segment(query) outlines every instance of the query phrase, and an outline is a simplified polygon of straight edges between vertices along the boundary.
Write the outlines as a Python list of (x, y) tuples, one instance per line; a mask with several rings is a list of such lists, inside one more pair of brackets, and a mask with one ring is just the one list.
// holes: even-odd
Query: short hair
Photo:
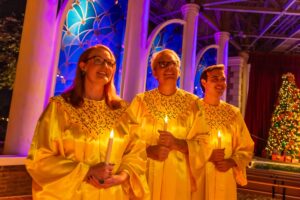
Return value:
[(158, 62), (158, 60), (164, 55), (166, 55), (170, 54), (174, 56), (176, 60), (175, 61), (177, 65), (178, 68), (180, 65), (180, 59), (176, 52), (170, 49), (165, 49), (154, 53), (151, 60), (151, 68), (153, 72), (156, 67)]
[(218, 64), (216, 65), (212, 65), (205, 68), (202, 73), (200, 77), (200, 85), (202, 89), (203, 92), (205, 92), (205, 89), (201, 82), (201, 81), (203, 78), (206, 82), (207, 80), (207, 73), (212, 71), (215, 70), (224, 70), (225, 68), (226, 67), (222, 64)]

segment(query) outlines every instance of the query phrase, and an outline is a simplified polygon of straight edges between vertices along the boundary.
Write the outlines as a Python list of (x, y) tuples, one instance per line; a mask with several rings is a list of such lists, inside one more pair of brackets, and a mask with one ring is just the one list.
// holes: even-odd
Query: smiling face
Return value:
[(81, 70), (85, 72), (85, 82), (89, 81), (87, 82), (94, 84), (99, 84), (104, 85), (108, 83), (112, 78), (115, 68), (115, 61), (113, 56), (110, 52), (103, 48), (95, 48), (89, 53), (88, 57), (84, 61), (80, 62), (79, 66)]
[(167, 84), (174, 84), (176, 85), (177, 80), (180, 74), (179, 64), (178, 57), (172, 53), (170, 52), (165, 52), (159, 55), (158, 55), (155, 61), (153, 68), (153, 75), (158, 81), (160, 85)]
[(211, 71), (208, 71), (207, 73), (207, 77), (205, 81), (205, 79), (201, 79), (201, 83), (205, 90), (205, 96), (208, 96), (220, 98), (223, 94), (226, 88), (226, 79), (225, 74), (223, 69), (215, 69)]

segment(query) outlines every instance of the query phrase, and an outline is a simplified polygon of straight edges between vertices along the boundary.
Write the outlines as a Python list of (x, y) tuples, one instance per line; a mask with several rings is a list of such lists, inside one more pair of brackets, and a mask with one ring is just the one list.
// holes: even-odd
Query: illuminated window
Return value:
[(117, 67), (115, 78), (115, 83), (118, 94), (120, 92), (121, 70), (121, 65), (123, 57), (123, 43), (125, 31), (125, 19), (127, 12), (127, 0), (120, 0), (116, 5), (114, 1), (100, 0), (93, 0), (95, 1), (87, 0), (76, 0), (69, 9), (63, 29), (59, 62), (55, 91), (55, 95), (58, 95), (70, 87), (75, 76), (76, 66), (79, 57), (83, 51), (91, 46), (98, 44), (108, 45), (115, 55), (116, 59)]

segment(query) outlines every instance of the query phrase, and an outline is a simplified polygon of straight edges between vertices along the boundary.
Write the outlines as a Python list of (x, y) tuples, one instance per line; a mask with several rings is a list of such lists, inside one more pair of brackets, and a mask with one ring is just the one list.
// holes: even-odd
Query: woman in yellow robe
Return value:
[[(72, 200), (107, 199), (112, 200), (135, 199), (142, 199), (146, 197), (148, 190), (145, 175), (146, 159), (145, 144), (129, 133), (124, 133), (117, 123), (128, 105), (116, 95), (113, 79), (116, 68), (115, 58), (109, 48), (103, 45), (97, 45), (86, 50), (79, 58), (75, 80), (72, 88), (60, 96), (52, 97), (49, 104), (39, 119), (26, 163), (26, 167), (33, 180), (32, 191), (33, 199), (59, 199)], [(110, 159), (106, 160), (108, 142), (111, 130), (115, 131)]]
[(197, 116), (188, 138), (192, 140), (198, 141), (198, 144), (192, 143), (197, 151), (193, 151), (190, 155), (190, 162), (194, 176), (195, 174), (197, 185), (197, 191), (193, 193), (193, 200), (233, 200), (237, 199), (237, 191), (236, 184), (247, 185), (246, 172), (246, 167), (251, 160), (253, 153), (254, 144), (239, 109), (221, 100), (220, 99), (226, 87), (226, 82), (223, 65), (217, 65), (206, 68), (201, 75), (201, 79), (202, 88), (205, 93), (204, 99), (199, 99)]
[(190, 200), (193, 184), (188, 161), (189, 151), (188, 147), (189, 143), (186, 138), (193, 121), (193, 114), (192, 109), (195, 105), (196, 96), (176, 87), (176, 82), (179, 76), (179, 68), (180, 62), (179, 58), (175, 52), (168, 49), (166, 49), (155, 54), (152, 59), (151, 64), (154, 77), (158, 80), (159, 85), (158, 88), (137, 95), (133, 100), (127, 112), (132, 122), (131, 131), (136, 132), (142, 140), (146, 141), (148, 159), (147, 172), (146, 174), (152, 200)]

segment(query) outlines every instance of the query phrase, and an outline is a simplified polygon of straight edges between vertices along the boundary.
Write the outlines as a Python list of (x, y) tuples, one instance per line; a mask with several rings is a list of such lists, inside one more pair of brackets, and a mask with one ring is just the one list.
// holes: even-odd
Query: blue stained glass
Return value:
[(73, 9), (69, 11), (67, 15), (66, 23), (66, 27), (70, 27), (74, 24), (75, 24), (79, 21), (80, 21), (81, 18), (78, 14), (75, 9)]
[(101, 7), (96, 1), (93, 5), (96, 11), (96, 12), (98, 15), (105, 12), (105, 9), (102, 7)]
[(118, 11), (116, 13), (112, 13), (112, 16), (111, 14), (110, 19), (112, 23), (116, 23), (119, 19), (120, 16), (119, 16), (118, 12), (120, 12), (118, 8)]
[(94, 19), (92, 18), (86, 18), (88, 19), (84, 19), (86, 20), (82, 22), (81, 23), (79, 31), (80, 32), (87, 30), (92, 30), (93, 28)]
[(196, 73), (195, 77), (194, 86), (194, 94), (202, 98), (204, 97), (204, 94), (201, 88), (200, 83), (200, 79), (202, 72), (206, 67), (216, 64), (217, 49), (215, 48), (211, 48), (206, 51), (203, 56), (200, 60), (200, 61), (197, 65)]
[(99, 4), (103, 9), (104, 10), (108, 12), (109, 12), (112, 6), (114, 6), (114, 1), (112, 0), (103, 0), (101, 1), (95, 1), (100, 3)]
[(82, 9), (81, 5), (79, 5), (75, 4), (73, 7), (73, 8), (79, 17), (80, 19), (84, 18), (83, 10)]
[(100, 0), (92, 1), (84, 0), (80, 0), (79, 4), (74, 0), (73, 7), (68, 11), (62, 34), (61, 48), (58, 68), (59, 76), (57, 79), (55, 91), (55, 95), (58, 95), (71, 85), (75, 75), (77, 60), (83, 51), (93, 45), (102, 44), (109, 46), (116, 56), (117, 62), (117, 70), (115, 78), (116, 87), (118, 94), (120, 91), (120, 84), (122, 68), (123, 50), (122, 46), (124, 38), (125, 28), (126, 22), (124, 18), (127, 14), (127, 8), (128, 0), (119, 0), (118, 6), (114, 4), (114, 1)]
[(75, 37), (79, 32), (80, 28), (81, 27), (77, 25), (79, 24), (73, 24), (73, 25), (69, 27), (69, 30), (70, 34), (74, 35)]
[(101, 33), (105, 35), (111, 32), (113, 30), (110, 28), (103, 28), (102, 30), (101, 28)]
[(122, 33), (123, 32), (124, 22), (120, 21), (116, 23), (114, 27), (116, 32), (121, 32)]
[(88, 3), (87, 11), (86, 16), (86, 18), (93, 17), (97, 15), (97, 12), (96, 11), (93, 3)]
[(102, 19), (99, 23), (100, 27), (108, 27), (112, 25), (110, 20), (108, 16), (104, 15)]

